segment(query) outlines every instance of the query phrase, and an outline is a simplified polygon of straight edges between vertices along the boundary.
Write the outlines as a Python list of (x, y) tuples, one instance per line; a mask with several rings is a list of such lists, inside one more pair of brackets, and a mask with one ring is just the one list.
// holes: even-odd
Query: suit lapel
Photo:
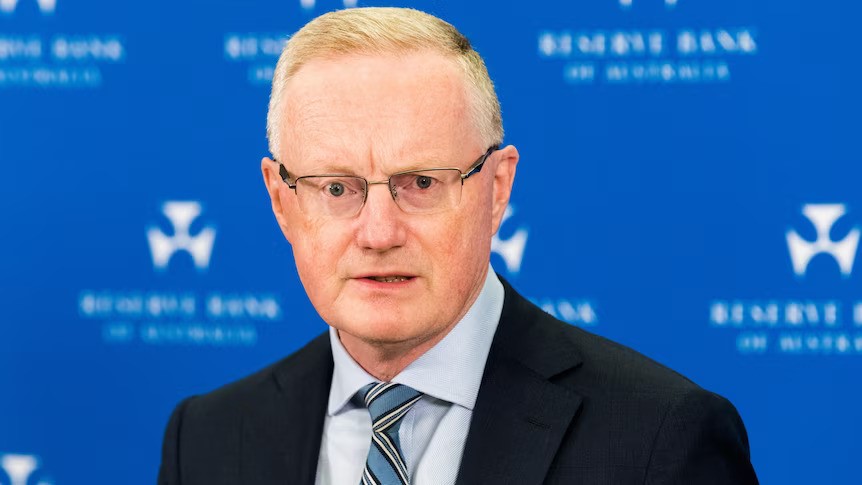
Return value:
[(552, 377), (580, 365), (580, 358), (573, 353), (573, 347), (565, 336), (557, 333), (551, 327), (533, 325), (538, 318), (551, 318), (537, 310), (504, 282), (506, 297), (500, 323), (491, 348), (474, 410), (457, 480), (457, 485), (467, 485), (489, 483), (542, 483), (564, 436), (581, 404), (581, 396), (567, 388), (552, 383)]
[(267, 484), (314, 484), (333, 367), (328, 334), (324, 334), (313, 341), (299, 352), (276, 366), (271, 375), (266, 394), (243, 413), (242, 434), (241, 483)]
[[(537, 319), (549, 317), (532, 306), (503, 281), (506, 293), (503, 313), (491, 347), (471, 423), (456, 484), (465, 485), (501, 482), (510, 483), (541, 483), (583, 399), (575, 392), (553, 383), (554, 376), (578, 366), (580, 361), (568, 339), (545, 326), (533, 325)], [(332, 355), (327, 334), (323, 334), (298, 352), (275, 366), (259, 397), (243, 411), (240, 459), (240, 483), (253, 483), (257, 485), (314, 484), (333, 367)]]

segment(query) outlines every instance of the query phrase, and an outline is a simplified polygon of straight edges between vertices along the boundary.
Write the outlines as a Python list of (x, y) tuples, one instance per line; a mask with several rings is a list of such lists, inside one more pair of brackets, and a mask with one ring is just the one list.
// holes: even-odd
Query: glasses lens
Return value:
[(341, 176), (336, 177), (322, 176), (310, 176), (297, 179), (297, 195), (301, 208), (306, 214), (316, 216), (343, 217), (350, 217), (356, 214), (362, 206), (365, 198), (366, 189), (365, 180), (359, 177)]
[(459, 202), (461, 192), (460, 171), (452, 169), (437, 169), (433, 170), (418, 171), (396, 174), (390, 177), (390, 188), (399, 207), (406, 212), (413, 213), (425, 213), (445, 210), (455, 207)]

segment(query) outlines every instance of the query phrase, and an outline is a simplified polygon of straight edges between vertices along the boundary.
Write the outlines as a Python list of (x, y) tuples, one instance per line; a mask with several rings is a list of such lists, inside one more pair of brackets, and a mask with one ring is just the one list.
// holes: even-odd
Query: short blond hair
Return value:
[(305, 64), (314, 59), (336, 57), (340, 55), (361, 53), (376, 54), (396, 54), (424, 50), (431, 50), (453, 59), (465, 75), (474, 123), (488, 147), (502, 143), (503, 131), (500, 104), (483, 59), (472, 47), (468, 39), (449, 23), (421, 11), (405, 8), (366, 7), (329, 12), (314, 19), (293, 35), (285, 45), (274, 72), (267, 119), (267, 136), (272, 157), (279, 157), (285, 85)]

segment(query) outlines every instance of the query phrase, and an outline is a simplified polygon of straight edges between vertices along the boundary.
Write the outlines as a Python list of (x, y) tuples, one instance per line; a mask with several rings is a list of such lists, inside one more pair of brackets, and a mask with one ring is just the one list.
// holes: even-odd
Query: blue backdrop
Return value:
[[(494, 268), (546, 310), (571, 323), (628, 344), (733, 400), (748, 427), (754, 464), (764, 484), (859, 482), (862, 345), (862, 271), (855, 267), (862, 221), (860, 126), (859, 9), (839, 0), (602, 0), (361, 2), (360, 5), (406, 5), (429, 11), (459, 26), (485, 58), (502, 102), (508, 141), (522, 153), (511, 210), (495, 242)], [(209, 390), (288, 354), (325, 329), (301, 289), (289, 249), (271, 215), (258, 164), (266, 153), (265, 118), (272, 69), (285, 37), (319, 13), (357, 4), (350, 0), (202, 0), (132, 2), (49, 0), (0, 0), (0, 484), (142, 484), (155, 482), (161, 437), (169, 413), (180, 397)]]

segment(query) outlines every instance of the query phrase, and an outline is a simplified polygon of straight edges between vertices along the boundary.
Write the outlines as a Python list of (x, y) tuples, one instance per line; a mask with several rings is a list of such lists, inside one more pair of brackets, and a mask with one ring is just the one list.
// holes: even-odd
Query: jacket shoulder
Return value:
[[(287, 426), (297, 423), (298, 416), (289, 416), (289, 405), (295, 404), (286, 388), (314, 382), (315, 396), (328, 393), (328, 380), (331, 376), (332, 357), (327, 334), (323, 334), (289, 356), (252, 374), (207, 393), (186, 398), (174, 410), (165, 431), (159, 477), (159, 485), (176, 485), (180, 483), (207, 483), (212, 484), (241, 483), (239, 464), (243, 455), (243, 443), (251, 437), (268, 440), (267, 430), (275, 430), (279, 419)], [(313, 417), (301, 416), (303, 420), (310, 422)], [(183, 478), (194, 478), (189, 482)]]
[(750, 462), (747, 434), (736, 410), (725, 398), (702, 388), (683, 375), (626, 346), (556, 319), (528, 301), (506, 284), (506, 300), (503, 313), (506, 325), (502, 342), (507, 354), (517, 356), (520, 361), (533, 363), (532, 369), (553, 369), (544, 374), (550, 382), (565, 388), (581, 397), (577, 419), (555, 458), (555, 466), (560, 470), (590, 471), (608, 476), (624, 471), (644, 483), (757, 483)]
[(554, 319), (554, 325), (561, 327), (560, 331), (564, 333), (583, 357), (585, 364), (582, 370), (581, 379), (594, 379), (595, 383), (610, 391), (633, 392), (650, 390), (655, 393), (665, 390), (669, 392), (682, 392), (700, 389), (698, 385), (684, 375), (625, 345)]
[(508, 283), (504, 282), (506, 293), (501, 325), (505, 322), (501, 344), (527, 356), (530, 360), (541, 360), (547, 357), (533, 358), (552, 349), (572, 364), (564, 369), (577, 373), (579, 385), (582, 389), (599, 388), (604, 392), (635, 392), (649, 389), (654, 392), (665, 389), (669, 391), (700, 389), (695, 383), (681, 374), (629, 347), (570, 324), (561, 321), (550, 315), (516, 292)]
[(235, 411), (243, 404), (254, 404), (262, 397), (284, 388), (288, 379), (310, 373), (325, 372), (328, 363), (331, 370), (331, 351), (329, 345), (328, 333), (325, 332), (315, 338), (307, 344), (290, 355), (255, 372), (204, 394), (193, 396), (186, 400), (186, 416), (193, 417), (197, 415), (212, 416), (221, 411), (230, 412)]

